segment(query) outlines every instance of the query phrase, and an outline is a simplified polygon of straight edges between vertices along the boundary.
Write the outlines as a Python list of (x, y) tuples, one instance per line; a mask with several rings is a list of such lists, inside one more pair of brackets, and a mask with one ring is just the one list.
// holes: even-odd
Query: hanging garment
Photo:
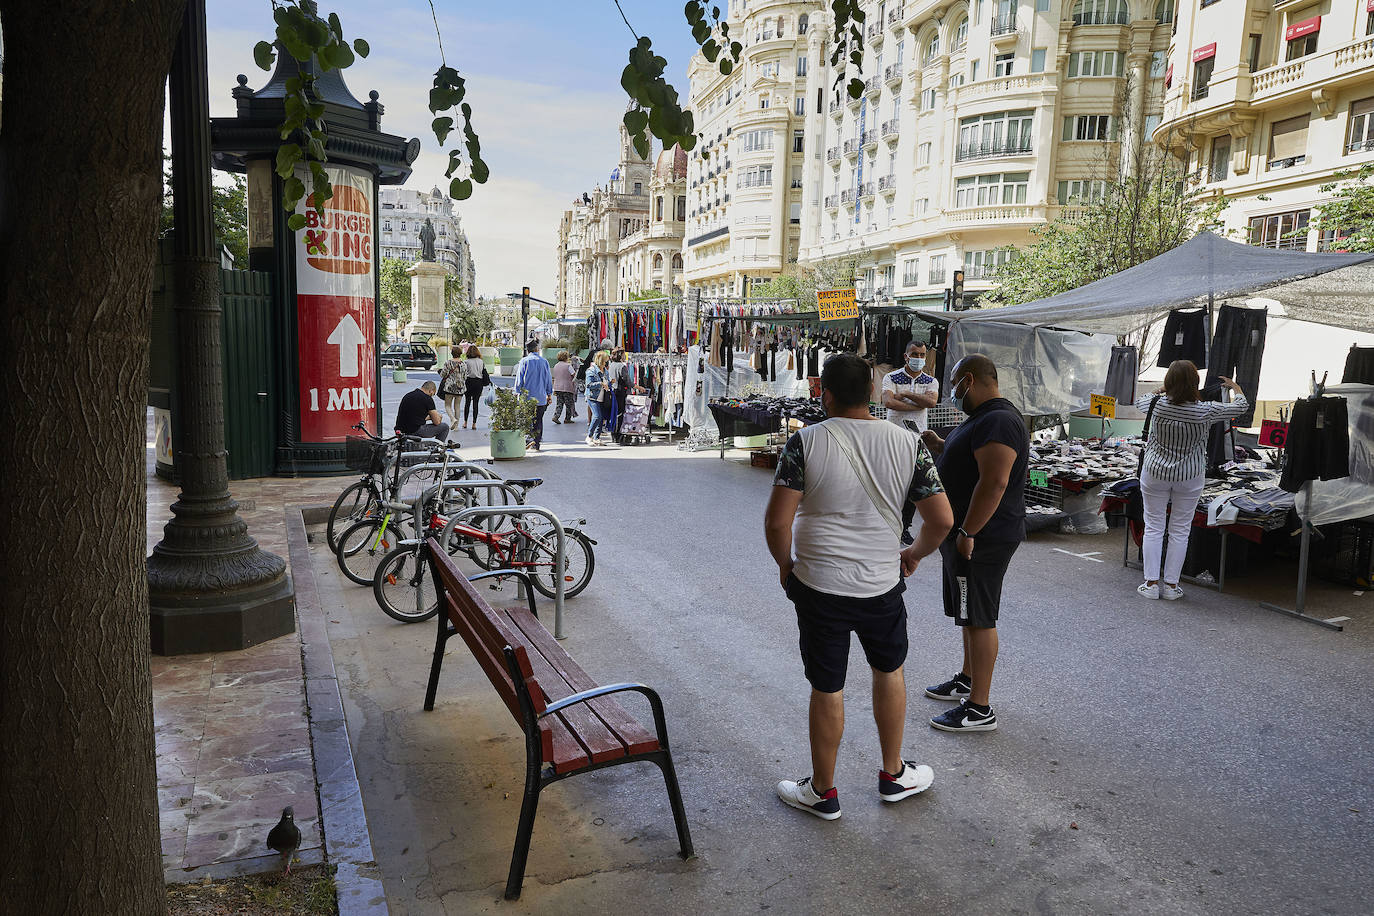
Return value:
[(1295, 402), (1286, 437), (1286, 459), (1279, 483), (1279, 487), (1289, 492), (1297, 492), (1306, 481), (1339, 479), (1349, 476), (1349, 426), (1347, 400), (1341, 397), (1303, 398)]
[(1209, 355), (1206, 383), (1211, 386), (1223, 376), (1232, 377), (1247, 395), (1253, 405), (1247, 413), (1238, 418), (1236, 425), (1246, 427), (1252, 426), (1267, 328), (1267, 308), (1254, 309), (1225, 305), (1216, 312), (1215, 330)]
[(1157, 366), (1165, 369), (1175, 360), (1184, 359), (1192, 361), (1198, 369), (1206, 368), (1206, 312), (1201, 309), (1187, 311), (1175, 309), (1170, 312), (1166, 320)]
[(1374, 347), (1361, 347), (1352, 345), (1347, 355), (1342, 378), (1342, 383), (1374, 384)]
[(1139, 350), (1134, 346), (1112, 346), (1104, 390), (1105, 395), (1115, 398), (1118, 404), (1132, 404), (1136, 401), (1135, 390), (1138, 373)]

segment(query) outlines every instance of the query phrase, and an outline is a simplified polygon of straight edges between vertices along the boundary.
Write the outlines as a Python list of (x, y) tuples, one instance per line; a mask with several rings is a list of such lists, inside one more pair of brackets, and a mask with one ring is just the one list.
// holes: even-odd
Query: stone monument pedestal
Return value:
[(444, 307), (444, 294), (447, 271), (443, 265), (434, 261), (418, 260), (406, 272), (411, 276), (412, 290), (409, 332), (411, 340), (428, 340), (431, 336), (447, 334), (447, 325)]

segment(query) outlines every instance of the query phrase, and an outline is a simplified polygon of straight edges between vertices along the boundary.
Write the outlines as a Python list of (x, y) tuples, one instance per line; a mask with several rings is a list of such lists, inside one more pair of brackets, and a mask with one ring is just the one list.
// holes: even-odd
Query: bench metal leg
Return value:
[(441, 613), (438, 617), (438, 627), (433, 658), (426, 691), (424, 706), (425, 712), (433, 710), (447, 640), (456, 633), (456, 630)]
[(533, 769), (527, 766), (526, 782), (508, 880), (504, 896), (508, 900), (515, 900), (520, 897), (527, 860), (542, 782), (537, 766)]
[(670, 753), (666, 751), (654, 759), (664, 777), (680, 845), (680, 854), (683, 859), (689, 859), (695, 855), (684, 807), (674, 767)]

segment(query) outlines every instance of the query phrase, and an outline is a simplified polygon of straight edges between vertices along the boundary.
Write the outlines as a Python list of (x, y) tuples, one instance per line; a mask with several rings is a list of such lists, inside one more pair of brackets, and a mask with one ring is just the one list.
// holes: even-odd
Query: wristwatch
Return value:
[(957, 534), (973, 541), (974, 536), (968, 533), (962, 526), (957, 529)]

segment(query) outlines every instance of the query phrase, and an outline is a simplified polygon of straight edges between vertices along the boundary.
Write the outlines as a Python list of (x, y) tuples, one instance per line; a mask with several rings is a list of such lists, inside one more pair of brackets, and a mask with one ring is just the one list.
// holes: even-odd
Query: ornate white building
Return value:
[(808, 69), (817, 74), (814, 105), (807, 113), (802, 261), (854, 260), (862, 297), (938, 307), (956, 269), (964, 269), (967, 298), (990, 286), (992, 270), (1008, 254), (1001, 248), (1027, 244), (1031, 229), (1055, 217), (1065, 205), (1102, 192), (1104, 181), (1136, 160), (1134, 154), (1159, 122), (1173, 2), (1169, 0), (891, 0), (866, 3), (864, 93), (852, 100), (844, 90), (853, 68), (834, 91), (835, 74), (829, 66), (830, 13), (816, 15), (808, 47)]
[(470, 305), (476, 305), (475, 266), (470, 247), (454, 207), (454, 201), (436, 187), (428, 192), (398, 187), (383, 187), (379, 189), (380, 212), (380, 256), (412, 261), (419, 259), (420, 249), (419, 234), (426, 218), (432, 219), (436, 235), (436, 260), (446, 266), (451, 274), (463, 279), (463, 293)]
[(648, 220), (638, 230), (621, 239), (618, 250), (619, 278), (619, 299), (625, 300), (632, 294), (655, 290), (681, 295), (683, 279), (683, 257), (682, 252), (686, 214), (686, 176), (689, 154), (675, 147), (658, 155), (649, 184), (650, 209)]
[(696, 54), (689, 67), (689, 103), (703, 141), (688, 155), (685, 283), (707, 297), (745, 294), (750, 284), (774, 277), (799, 259), (803, 209), (803, 169), (809, 151), (803, 131), (817, 99), (815, 88), (825, 83), (817, 73), (810, 26), (827, 5), (819, 0), (732, 0), (728, 12), (731, 36), (745, 45), (738, 65), (729, 76), (721, 76), (718, 67)]
[(1374, 161), (1374, 3), (1367, 0), (1206, 0), (1180, 3), (1169, 50), (1163, 121), (1153, 138), (1183, 161), (1192, 181), (1208, 192), (1225, 196), (1230, 203), (1222, 216), (1228, 228), (1252, 244), (1300, 250), (1319, 250), (1340, 246), (1334, 234), (1308, 229), (1315, 205), (1331, 193), (1320, 190), (1338, 174)]

